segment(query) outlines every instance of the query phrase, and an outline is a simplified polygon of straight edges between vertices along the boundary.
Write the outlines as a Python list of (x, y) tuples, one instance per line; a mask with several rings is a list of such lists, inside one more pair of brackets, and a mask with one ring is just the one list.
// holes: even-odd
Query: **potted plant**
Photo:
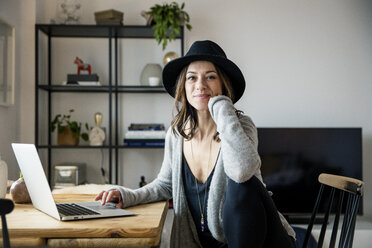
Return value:
[[(181, 26), (185, 25), (188, 30), (192, 30), (192, 26), (189, 24), (190, 18), (187, 12), (183, 10), (185, 5), (183, 2), (180, 7), (177, 2), (173, 2), (169, 4), (166, 3), (162, 5), (156, 4), (149, 9), (151, 10), (145, 13), (152, 17), (152, 27), (154, 30), (154, 36), (159, 45), (162, 43), (162, 48), (164, 51), (169, 41), (175, 40), (176, 35), (180, 35)], [(167, 40), (167, 36), (168, 28), (170, 32)]]
[[(69, 113), (70, 114), (65, 115), (57, 114), (53, 120), (50, 124), (51, 130), (53, 132), (57, 129), (58, 129), (58, 133), (57, 140), (58, 145), (68, 145), (75, 146), (79, 144), (79, 138), (81, 137), (83, 140), (88, 141), (89, 137), (87, 133), (82, 133), (81, 130), (81, 123), (76, 121), (71, 121), (71, 114), (75, 110), (71, 109), (70, 108)], [(89, 130), (89, 126), (86, 122), (85, 126), (87, 130)]]

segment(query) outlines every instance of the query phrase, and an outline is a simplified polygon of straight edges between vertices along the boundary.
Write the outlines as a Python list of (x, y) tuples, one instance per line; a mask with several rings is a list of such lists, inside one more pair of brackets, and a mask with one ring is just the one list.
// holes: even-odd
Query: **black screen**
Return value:
[[(258, 132), (259, 144), (258, 149), (262, 162), (261, 169), (264, 181), (268, 190), (273, 192), (273, 199), (279, 211), (287, 215), (306, 214), (310, 215), (316, 200), (319, 188), (318, 177), (320, 173), (328, 173), (351, 177), (362, 180), (362, 132), (361, 128), (258, 128)], [(362, 214), (362, 204), (360, 204), (359, 214)], [(319, 212), (324, 211), (322, 205)]]

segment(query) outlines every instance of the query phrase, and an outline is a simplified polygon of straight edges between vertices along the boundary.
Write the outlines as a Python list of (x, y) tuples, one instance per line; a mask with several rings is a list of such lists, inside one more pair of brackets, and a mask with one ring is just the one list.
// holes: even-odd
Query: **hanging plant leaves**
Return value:
[(188, 30), (192, 30), (192, 26), (188, 23), (190, 22), (190, 18), (187, 12), (183, 10), (185, 6), (185, 3), (182, 3), (180, 7), (177, 2), (173, 2), (169, 4), (166, 3), (162, 5), (156, 4), (149, 9), (151, 10), (145, 13), (152, 16), (155, 23), (152, 27), (154, 30), (154, 36), (159, 45), (162, 44), (162, 48), (164, 51), (169, 41), (176, 40), (176, 36), (180, 34), (181, 26), (185, 25)]

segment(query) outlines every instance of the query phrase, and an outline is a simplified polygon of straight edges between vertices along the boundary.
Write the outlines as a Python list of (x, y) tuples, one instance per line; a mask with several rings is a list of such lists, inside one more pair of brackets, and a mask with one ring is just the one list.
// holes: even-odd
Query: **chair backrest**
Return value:
[[(318, 195), (312, 214), (303, 245), (303, 248), (306, 248), (309, 240), (315, 219), (320, 205), (324, 200), (329, 202), (326, 205), (326, 209), (318, 241), (318, 246), (322, 248), (330, 214), (332, 209), (336, 209), (329, 247), (335, 247), (340, 218), (343, 212), (343, 221), (339, 238), (339, 247), (343, 248), (352, 247), (357, 213), (360, 200), (363, 194), (364, 183), (362, 181), (352, 178), (328, 174), (323, 173), (319, 175), (318, 181), (321, 184)], [(334, 202), (335, 197), (339, 196), (337, 202)], [(329, 195), (324, 192), (329, 188)], [(346, 199), (346, 205), (344, 203)]]
[(5, 215), (11, 212), (14, 208), (14, 204), (12, 200), (8, 199), (0, 198), (0, 212), (2, 223), (2, 233), (3, 243), (3, 247), (6, 248), (10, 247), (10, 244), (8, 232)]

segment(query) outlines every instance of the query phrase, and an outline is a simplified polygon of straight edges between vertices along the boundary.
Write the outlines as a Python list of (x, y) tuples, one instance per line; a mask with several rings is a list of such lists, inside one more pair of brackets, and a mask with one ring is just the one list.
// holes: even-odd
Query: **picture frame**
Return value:
[(9, 24), (4, 20), (0, 19), (0, 106), (10, 106), (14, 104), (14, 88), (15, 66), (15, 31), (14, 27)]

